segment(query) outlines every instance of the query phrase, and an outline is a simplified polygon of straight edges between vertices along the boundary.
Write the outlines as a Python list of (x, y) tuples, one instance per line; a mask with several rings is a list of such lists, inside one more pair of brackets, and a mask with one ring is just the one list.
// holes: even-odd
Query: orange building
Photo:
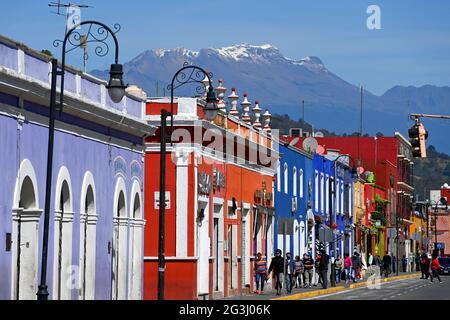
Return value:
[[(241, 290), (254, 290), (253, 261), (257, 251), (272, 257), (274, 236), (273, 225), (273, 163), (278, 159), (278, 153), (273, 148), (268, 122), (270, 118), (265, 114), (266, 126), (262, 130), (257, 123), (251, 124), (240, 119), (238, 115), (220, 113), (212, 123), (202, 119), (204, 101), (196, 98), (177, 98), (174, 110), (173, 146), (167, 143), (165, 247), (166, 266), (165, 273), (165, 299), (213, 299), (240, 294)], [(145, 161), (145, 214), (144, 275), (144, 299), (157, 299), (158, 281), (159, 187), (160, 131), (147, 139)], [(160, 109), (170, 110), (170, 100), (164, 98), (147, 101), (147, 115), (149, 123), (160, 126)]]

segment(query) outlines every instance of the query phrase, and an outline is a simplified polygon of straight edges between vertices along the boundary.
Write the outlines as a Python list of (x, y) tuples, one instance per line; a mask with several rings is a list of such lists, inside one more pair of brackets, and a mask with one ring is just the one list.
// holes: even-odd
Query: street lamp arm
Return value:
[[(116, 34), (121, 28), (119, 24), (114, 25), (115, 32), (109, 27), (101, 22), (93, 21), (83, 21), (70, 29), (65, 35), (64, 40), (55, 40), (53, 43), (54, 47), (58, 47), (62, 42), (62, 59), (61, 70), (57, 74), (62, 76), (61, 79), (60, 102), (59, 107), (61, 112), (63, 106), (64, 92), (64, 78), (66, 59), (66, 54), (78, 48), (81, 48), (85, 46), (89, 43), (98, 43), (94, 51), (97, 56), (104, 57), (109, 53), (110, 49), (107, 40), (110, 36), (113, 38), (115, 46), (115, 55), (114, 59), (116, 66), (119, 62), (119, 46)], [(89, 27), (86, 35), (82, 35), (77, 29), (87, 24)], [(72, 46), (68, 49), (67, 47), (68, 43)]]
[(340, 158), (344, 157), (348, 158), (353, 161), (354, 166), (356, 162), (352, 156), (348, 154), (342, 154), (337, 157), (337, 158), (333, 160), (333, 168), (334, 166), (335, 168), (336, 164)]
[[(202, 84), (203, 80), (207, 77), (209, 84), (209, 88), (213, 88), (212, 80), (213, 74), (200, 67), (188, 64), (188, 62), (183, 63), (183, 67), (176, 72), (173, 77), (171, 83), (167, 88), (171, 93), (171, 105), (170, 109), (171, 125), (171, 132), (169, 138), (172, 144), (173, 121), (174, 111), (173, 113), (174, 103), (174, 91), (179, 88), (187, 84), (195, 83)], [(203, 84), (196, 87), (196, 92), (200, 95), (206, 92), (206, 88)]]

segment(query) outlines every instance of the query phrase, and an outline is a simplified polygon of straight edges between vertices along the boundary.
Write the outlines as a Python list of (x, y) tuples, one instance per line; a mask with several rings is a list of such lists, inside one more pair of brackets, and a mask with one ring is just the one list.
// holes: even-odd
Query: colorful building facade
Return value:
[[(174, 137), (183, 136), (183, 141), (168, 147), (166, 174), (167, 188), (166, 228), (165, 237), (166, 248), (165, 299), (213, 299), (236, 295), (243, 291), (254, 290), (253, 263), (256, 253), (260, 252), (268, 259), (273, 256), (274, 222), (274, 165), (279, 153), (274, 149), (270, 132), (266, 126), (264, 130), (243, 120), (235, 113), (220, 113), (212, 123), (202, 119), (204, 100), (195, 98), (176, 98), (174, 121)], [(159, 205), (157, 204), (159, 188), (159, 168), (160, 148), (159, 134), (157, 130), (156, 137), (147, 138), (145, 163), (146, 173), (146, 214), (144, 276), (144, 299), (157, 299)], [(147, 101), (148, 122), (156, 126), (160, 123), (160, 111), (163, 107), (170, 110), (170, 101), (156, 98)], [(211, 136), (216, 136), (215, 144), (211, 144)]]
[[(319, 249), (324, 248), (330, 255), (343, 257), (344, 253), (352, 254), (354, 248), (353, 199), (353, 178), (350, 171), (350, 167), (348, 161), (336, 154), (323, 156), (315, 153), (313, 167), (313, 201), (312, 210), (314, 214), (315, 223), (311, 230), (309, 228), (307, 236), (310, 242), (314, 244), (312, 248), (312, 254), (315, 255)], [(332, 238), (327, 239), (325, 235), (328, 232), (323, 230), (329, 230), (333, 233)]]
[(275, 228), (275, 248), (280, 249), (285, 253), (290, 252), (293, 258), (298, 255), (302, 257), (304, 253), (308, 252), (306, 233), (307, 235), (308, 213), (310, 217), (312, 216), (311, 205), (313, 200), (312, 195), (309, 191), (309, 186), (312, 185), (312, 177), (313, 155), (304, 151), (288, 145), (281, 144), (279, 148), (280, 154), (280, 158), (277, 164), (275, 194), (276, 211)]
[[(107, 300), (112, 299), (142, 299), (143, 225), (143, 137), (152, 134), (154, 130), (144, 119), (145, 99), (129, 95), (118, 104), (113, 104), (106, 93), (105, 82), (72, 68), (68, 68), (65, 75), (66, 87), (63, 112), (56, 115), (48, 249), (47, 282), (51, 300), (87, 299)], [(0, 241), (6, 244), (0, 252), (0, 299), (35, 300), (40, 277), (43, 240), (47, 153), (51, 65), (48, 57), (12, 40), (0, 37), (0, 151), (0, 170), (2, 174), (2, 191), (0, 197)]]
[[(399, 256), (408, 256), (412, 251), (410, 227), (413, 223), (411, 219), (412, 209), (412, 196), (414, 189), (412, 185), (412, 169), (413, 165), (412, 158), (411, 146), (408, 140), (403, 137), (400, 133), (396, 132), (394, 137), (317, 137), (316, 139), (319, 145), (324, 148), (326, 154), (329, 150), (343, 154), (348, 154), (356, 161), (355, 165), (361, 168), (365, 172), (370, 172), (374, 173), (376, 178), (375, 183), (386, 191), (386, 199), (389, 204), (386, 209), (386, 243), (385, 250), (396, 256), (397, 250), (397, 237), (396, 227), (399, 226), (400, 230), (399, 241)], [(297, 145), (303, 143), (304, 138), (299, 138)], [(289, 139), (293, 140), (294, 136)]]

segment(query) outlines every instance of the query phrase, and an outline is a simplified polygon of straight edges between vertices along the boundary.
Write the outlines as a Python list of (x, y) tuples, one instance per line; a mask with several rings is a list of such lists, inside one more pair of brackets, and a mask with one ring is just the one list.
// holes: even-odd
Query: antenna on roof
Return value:
[(47, 5), (50, 7), (54, 7), (58, 9), (57, 10), (56, 12), (53, 11), (51, 12), (58, 15), (67, 16), (67, 13), (63, 13), (62, 10), (62, 8), (76, 7), (83, 8), (93, 8), (92, 6), (86, 5), (74, 4), (70, 3), (66, 4), (61, 3), (61, 0), (58, 0), (58, 2), (51, 2)]
[[(93, 8), (93, 6), (70, 3), (70, 2), (66, 4), (61, 2), (61, 0), (58, 0), (58, 2), (51, 2), (47, 5), (52, 8), (57, 8), (57, 11), (52, 13), (62, 16), (66, 16), (66, 23), (65, 34), (73, 27), (77, 25), (81, 22), (81, 8)], [(86, 50), (87, 48), (86, 35), (80, 35), (81, 48), (83, 48), (84, 52), (83, 58), (84, 72), (86, 72), (86, 63), (88, 58)], [(62, 8), (66, 8), (66, 13), (63, 12)]]

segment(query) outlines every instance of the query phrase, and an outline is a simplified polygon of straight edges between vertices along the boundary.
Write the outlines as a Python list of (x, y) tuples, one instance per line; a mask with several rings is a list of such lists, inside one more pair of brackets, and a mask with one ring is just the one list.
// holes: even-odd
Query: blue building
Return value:
[[(65, 77), (66, 83), (64, 112), (56, 115), (53, 166), (53, 176), (50, 212), (47, 275), (50, 299), (57, 300), (84, 299), (142, 299), (144, 203), (143, 192), (143, 167), (144, 137), (154, 133), (154, 128), (147, 124), (145, 117), (145, 97), (130, 93), (118, 104), (114, 104), (106, 93), (105, 82), (72, 68), (67, 68)], [(2, 184), (0, 195), (0, 243), (5, 244), (0, 251), (0, 299), (35, 300), (40, 278), (43, 242), (45, 196), (51, 66), (49, 57), (12, 40), (0, 36), (0, 168)]]
[(330, 255), (335, 256), (338, 254), (342, 257), (344, 253), (352, 254), (353, 242), (353, 220), (352, 187), (352, 175), (347, 157), (336, 154), (330, 154), (325, 156), (314, 154), (314, 161), (313, 202), (312, 209), (314, 216), (314, 223), (309, 224), (310, 228), (307, 229), (308, 245), (313, 255), (321, 248), (325, 248)]
[(306, 237), (308, 226), (308, 211), (309, 213), (310, 221), (312, 216), (311, 205), (313, 203), (312, 194), (312, 187), (313, 155), (291, 146), (281, 144), (279, 147), (280, 157), (276, 167), (275, 205), (276, 211), (274, 224), (275, 236), (274, 243), (275, 249), (282, 249), (283, 253), (290, 252), (292, 257), (298, 255), (302, 256), (308, 250)]

